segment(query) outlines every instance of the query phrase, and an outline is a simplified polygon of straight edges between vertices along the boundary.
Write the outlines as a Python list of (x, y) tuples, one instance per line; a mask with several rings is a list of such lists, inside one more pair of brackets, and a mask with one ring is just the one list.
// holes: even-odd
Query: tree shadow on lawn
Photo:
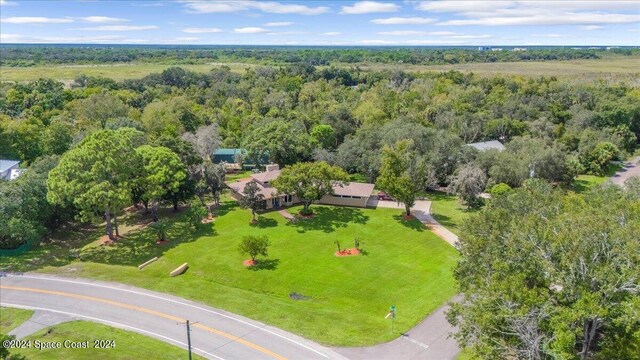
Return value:
[(320, 230), (328, 233), (332, 232), (341, 227), (347, 227), (350, 223), (363, 224), (367, 223), (369, 219), (369, 216), (365, 215), (361, 209), (344, 207), (312, 207), (314, 215), (312, 218), (303, 219), (299, 219), (295, 222), (289, 222), (286, 226), (293, 226), (298, 228), (297, 232), (302, 233), (312, 230)]
[(275, 227), (279, 224), (278, 223), (275, 219), (268, 218), (263, 216), (258, 216), (257, 220), (258, 221), (254, 224), (249, 225), (255, 227), (260, 228), (266, 228)]
[(402, 215), (394, 215), (393, 218), (402, 225), (409, 228), (420, 232), (425, 231), (425, 225), (417, 219), (405, 220), (404, 215), (405, 214), (400, 214)]
[(201, 224), (194, 230), (192, 226), (186, 222), (173, 222), (167, 234), (168, 241), (161, 244), (156, 244), (157, 237), (153, 230), (147, 227), (143, 229), (131, 232), (121, 239), (117, 240), (113, 245), (91, 247), (80, 252), (80, 260), (85, 261), (115, 265), (121, 265), (136, 266), (154, 257), (161, 257), (164, 253), (181, 244), (191, 242), (203, 236), (215, 236), (216, 234), (212, 228), (211, 224)]
[(257, 260), (256, 265), (252, 266), (248, 266), (247, 269), (252, 271), (269, 270), (276, 270), (281, 260), (277, 259), (265, 259), (263, 260)]

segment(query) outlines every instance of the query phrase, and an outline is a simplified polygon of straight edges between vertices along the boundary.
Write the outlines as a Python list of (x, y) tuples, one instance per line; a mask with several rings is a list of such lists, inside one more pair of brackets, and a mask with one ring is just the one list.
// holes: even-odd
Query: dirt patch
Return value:
[(405, 215), (407, 214), (403, 215), (403, 220), (405, 221), (409, 221), (417, 219), (412, 215)]
[(289, 294), (290, 299), (295, 300), (309, 300), (309, 297), (303, 295), (295, 292)]
[(354, 248), (350, 248), (348, 249), (344, 249), (338, 252), (335, 252), (335, 256), (340, 257), (355, 256), (360, 254), (361, 253), (359, 249)]
[(167, 240), (157, 240), (156, 243), (156, 245), (161, 246), (168, 244), (170, 242)]
[(253, 260), (249, 259), (248, 260), (244, 260), (243, 263), (244, 266), (248, 267), (252, 266), (256, 266), (257, 264), (257, 262)]

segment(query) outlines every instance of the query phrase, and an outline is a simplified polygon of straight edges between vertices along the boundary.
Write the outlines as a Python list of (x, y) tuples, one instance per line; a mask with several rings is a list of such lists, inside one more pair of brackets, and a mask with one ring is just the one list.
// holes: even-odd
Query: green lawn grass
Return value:
[(27, 320), (32, 316), (34, 312), (30, 310), (18, 309), (14, 308), (0, 307), (0, 334), (8, 334), (12, 330)]
[(246, 178), (251, 176), (252, 172), (253, 171), (247, 170), (245, 171), (241, 171), (236, 173), (230, 174), (226, 174), (225, 177), (225, 181), (234, 181), (240, 179)]
[(613, 164), (609, 164), (603, 176), (591, 175), (581, 175), (577, 176), (572, 185), (567, 189), (580, 193), (587, 192), (593, 188), (598, 186), (602, 184), (614, 175), (617, 171), (621, 169), (620, 165)]
[[(61, 324), (41, 330), (23, 340), (32, 340), (30, 349), (11, 350), (11, 353), (22, 354), (31, 360), (40, 359), (66, 359), (70, 360), (81, 359), (98, 359), (102, 360), (117, 359), (187, 359), (187, 351), (183, 349), (149, 337), (132, 332), (119, 329), (100, 324), (81, 321), (74, 321)], [(74, 342), (83, 342), (88, 341), (90, 348), (86, 349), (72, 349), (68, 348), (36, 350), (34, 343), (35, 339), (44, 342), (63, 342), (67, 340)], [(112, 340), (115, 344), (115, 348), (103, 349), (92, 348), (94, 340)], [(193, 359), (204, 359), (194, 354)]]
[[(418, 221), (402, 222), (401, 211), (393, 209), (364, 209), (313, 205), (317, 217), (290, 224), (277, 212), (264, 213), (257, 226), (249, 226), (250, 214), (225, 197), (215, 222), (193, 231), (180, 216), (174, 219), (169, 245), (157, 246), (149, 229), (132, 232), (114, 247), (97, 247), (95, 241), (101, 229), (79, 244), (87, 244), (79, 250), (83, 261), (71, 261), (68, 248), (61, 246), (42, 255), (43, 247), (10, 261), (0, 258), (0, 266), (12, 265), (15, 270), (34, 270), (121, 282), (160, 291), (172, 293), (262, 321), (328, 345), (345, 346), (369, 345), (392, 339), (411, 328), (455, 294), (452, 270), (459, 256), (455, 249), (426, 229)], [(247, 269), (241, 263), (248, 255), (241, 255), (237, 249), (242, 236), (249, 235), (268, 235), (272, 245), (269, 250), (269, 261), (263, 262), (261, 269)], [(353, 247), (354, 238), (358, 238), (367, 255), (342, 258), (334, 257), (337, 239), (343, 247)], [(383, 319), (390, 305), (397, 305), (396, 333), (390, 333), (390, 321)], [(187, 261), (190, 267), (184, 275), (174, 278), (168, 277), (170, 270)], [(159, 260), (140, 272), (135, 266), (155, 256), (160, 256)], [(294, 300), (289, 297), (293, 292), (304, 296), (307, 300)], [(31, 258), (44, 255), (45, 261)], [(290, 212), (296, 212), (300, 207), (293, 207)]]
[(465, 219), (480, 210), (477, 209), (469, 209), (464, 205), (460, 204), (458, 198), (454, 195), (438, 191), (431, 191), (426, 193), (427, 198), (432, 201), (431, 208), (432, 215), (438, 222), (449, 230), (456, 234), (459, 234), (460, 227)]

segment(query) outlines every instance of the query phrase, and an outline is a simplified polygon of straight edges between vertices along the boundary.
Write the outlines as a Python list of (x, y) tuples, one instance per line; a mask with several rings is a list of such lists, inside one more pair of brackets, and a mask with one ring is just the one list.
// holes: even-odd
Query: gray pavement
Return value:
[(65, 278), (35, 274), (14, 275), (0, 276), (0, 306), (24, 308), (96, 322), (136, 332), (185, 348), (187, 340), (185, 322), (187, 318), (193, 323), (191, 335), (194, 352), (210, 359), (345, 359), (342, 355), (320, 345), (295, 335), (253, 320), (177, 297), (119, 284), (82, 279)]
[(640, 156), (624, 162), (622, 169), (617, 172), (611, 178), (611, 182), (620, 186), (623, 186), (625, 181), (629, 178), (635, 176), (640, 177)]
[(51, 326), (70, 321), (77, 320), (78, 318), (64, 314), (38, 310), (34, 312), (31, 318), (26, 321), (8, 333), (11, 335), (15, 335), (17, 339), (21, 339), (34, 333), (40, 330)]

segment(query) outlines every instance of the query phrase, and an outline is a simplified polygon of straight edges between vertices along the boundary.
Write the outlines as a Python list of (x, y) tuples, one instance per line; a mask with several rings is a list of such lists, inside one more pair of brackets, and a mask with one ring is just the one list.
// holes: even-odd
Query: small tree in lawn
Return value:
[(150, 227), (155, 234), (156, 234), (158, 241), (166, 241), (167, 239), (168, 232), (170, 225), (166, 220), (159, 220), (151, 225)]
[(239, 203), (241, 208), (246, 209), (250, 209), (253, 217), (251, 222), (256, 223), (256, 215), (257, 211), (264, 209), (265, 205), (264, 196), (259, 192), (260, 190), (256, 181), (252, 180), (246, 184), (243, 190), (244, 196), (240, 199)]
[(259, 255), (266, 257), (268, 256), (268, 248), (270, 244), (269, 239), (265, 236), (244, 236), (239, 246), (239, 250), (241, 254), (247, 254), (251, 257), (251, 261), (254, 263), (256, 262), (256, 257)]
[(190, 206), (187, 212), (187, 217), (192, 227), (196, 228), (208, 214), (207, 208), (199, 200), (195, 200), (190, 202)]
[(338, 167), (332, 166), (325, 162), (321, 162), (305, 163), (298, 163), (284, 169), (278, 177), (272, 184), (277, 189), (279, 193), (296, 195), (299, 200), (302, 201), (304, 207), (302, 213), (306, 215), (311, 213), (309, 209), (312, 202), (319, 200), (325, 195), (329, 194), (333, 194), (333, 186), (340, 186), (349, 179), (345, 171)]
[(383, 149), (381, 164), (380, 175), (377, 180), (377, 186), (405, 205), (406, 216), (410, 216), (410, 209), (415, 204), (415, 200), (418, 192), (424, 190), (427, 179), (427, 173), (425, 164), (423, 159), (419, 157), (413, 147), (412, 141), (408, 140), (403, 140), (396, 143), (393, 148), (386, 146)]

